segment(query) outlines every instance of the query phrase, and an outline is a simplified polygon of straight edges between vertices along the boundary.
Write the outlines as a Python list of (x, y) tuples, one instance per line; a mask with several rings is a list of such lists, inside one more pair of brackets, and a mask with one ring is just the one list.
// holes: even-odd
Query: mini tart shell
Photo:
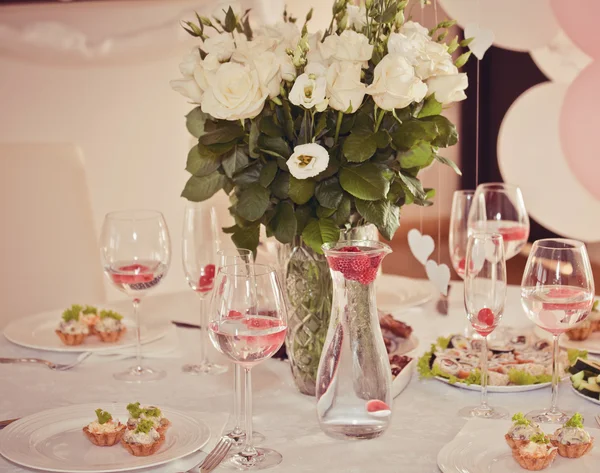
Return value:
[(590, 442), (585, 443), (565, 445), (553, 439), (552, 438), (551, 442), (553, 446), (557, 447), (559, 455), (563, 457), (572, 459), (581, 457), (593, 449), (594, 438), (591, 438)]
[(153, 454), (157, 452), (163, 444), (165, 440), (165, 436), (161, 434), (159, 439), (154, 442), (150, 444), (128, 443), (123, 439), (121, 439), (121, 443), (127, 451), (131, 454), (135, 456), (148, 456)]
[(552, 463), (555, 458), (557, 454), (557, 450), (555, 449), (550, 450), (546, 456), (541, 458), (537, 458), (527, 455), (522, 454), (521, 448), (517, 448), (512, 450), (513, 457), (521, 467), (530, 471), (539, 471), (544, 469), (548, 467)]
[(591, 334), (593, 332), (592, 323), (584, 323), (582, 326), (565, 331), (569, 339), (575, 341), (582, 341), (587, 339)]
[(59, 337), (64, 344), (69, 346), (73, 346), (82, 344), (86, 338), (87, 334), (80, 333), (76, 334), (70, 334), (64, 333), (58, 329), (54, 331)]
[(592, 330), (593, 332), (600, 331), (600, 318), (596, 320), (592, 320), (591, 323)]
[(107, 343), (113, 343), (118, 341), (123, 335), (126, 331), (126, 327), (123, 326), (122, 328), (116, 331), (106, 332), (94, 330), (95, 334), (99, 337), (102, 342)]
[(94, 445), (103, 447), (105, 446), (109, 447), (115, 445), (120, 441), (124, 434), (126, 430), (126, 426), (119, 423), (116, 430), (112, 432), (96, 433), (90, 431), (87, 425), (82, 429), (87, 438), (91, 441)]
[(509, 434), (505, 434), (505, 439), (508, 445), (511, 449), (516, 449), (529, 443), (529, 440), (516, 439), (512, 438)]

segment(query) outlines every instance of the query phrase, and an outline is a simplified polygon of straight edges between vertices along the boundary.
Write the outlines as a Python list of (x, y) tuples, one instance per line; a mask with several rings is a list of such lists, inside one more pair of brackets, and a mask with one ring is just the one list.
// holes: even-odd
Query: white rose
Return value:
[(183, 57), (183, 62), (179, 64), (179, 68), (181, 73), (183, 77), (189, 78), (193, 76), (194, 71), (197, 65), (202, 63), (201, 57), (198, 48), (193, 48), (190, 53)]
[(316, 176), (327, 168), (329, 161), (329, 155), (327, 150), (323, 147), (315, 143), (310, 143), (296, 146), (293, 153), (287, 162), (290, 173), (297, 179), (304, 179)]
[(367, 93), (373, 96), (375, 103), (381, 108), (385, 110), (391, 110), (399, 108), (403, 108), (414, 102), (419, 102), (424, 98), (427, 91), (427, 85), (415, 76), (415, 72), (413, 68), (404, 57), (396, 54), (387, 54), (375, 68), (373, 82), (367, 89)]
[(196, 82), (200, 88), (204, 91), (209, 88), (211, 79), (219, 68), (221, 64), (218, 59), (216, 55), (210, 54), (205, 57), (204, 61), (201, 61), (194, 69), (193, 76)]
[(203, 92), (193, 78), (183, 79), (171, 80), (170, 83), (171, 88), (185, 97), (188, 98), (193, 102), (198, 104), (201, 103), (203, 96)]
[(236, 46), (233, 37), (228, 33), (222, 33), (210, 37), (205, 40), (203, 44), (203, 50), (207, 53), (216, 55), (220, 62), (228, 61), (231, 57), (236, 48)]
[(282, 79), (278, 60), (274, 52), (266, 51), (260, 55), (255, 57), (250, 61), (258, 73), (261, 84), (268, 90), (270, 99), (280, 95), (280, 87)]
[(361, 105), (366, 92), (366, 88), (365, 84), (361, 83), (361, 67), (359, 64), (346, 62), (336, 62), (329, 67), (326, 74), (327, 84), (327, 92), (329, 99), (329, 106), (334, 109), (340, 111), (345, 112), (350, 109), (350, 113), (356, 112)]
[(321, 40), (322, 36), (322, 32), (318, 32), (314, 34), (309, 34), (308, 38), (309, 50), (306, 55), (307, 63), (318, 63), (322, 64), (327, 68), (330, 64), (332, 62), (324, 57), (321, 45), (322, 45)]
[(273, 52), (275, 51), (278, 45), (278, 40), (264, 36), (255, 36), (252, 40), (248, 40), (244, 35), (234, 32), (235, 40), (235, 49), (231, 57), (232, 61), (241, 62), (251, 59), (261, 54), (266, 51)]
[(294, 65), (291, 58), (285, 50), (278, 48), (275, 52), (277, 61), (279, 65), (282, 79), (288, 82), (294, 81), (297, 75), (296, 67)]
[(314, 107), (319, 111), (323, 111), (327, 106), (326, 96), (327, 84), (325, 75), (326, 71), (324, 67), (317, 62), (306, 67), (305, 72), (296, 78), (289, 95), (289, 99), (294, 105), (301, 106), (307, 109)]
[(369, 44), (368, 38), (364, 35), (351, 30), (346, 30), (339, 35), (333, 34), (325, 39), (321, 46), (321, 52), (326, 59), (330, 58), (339, 61), (357, 62), (363, 67), (368, 67), (368, 61), (372, 58), (373, 46)]
[(223, 63), (209, 80), (209, 87), (205, 92), (202, 102), (202, 111), (217, 119), (236, 120), (256, 117), (262, 111), (265, 101), (268, 96), (268, 91), (261, 83), (258, 72), (250, 64)]
[(467, 97), (464, 91), (468, 86), (468, 79), (466, 73), (458, 73), (458, 74), (434, 76), (427, 80), (428, 90), (428, 95), (435, 95), (435, 99), (439, 102), (445, 105), (455, 102), (464, 100)]
[(365, 27), (367, 23), (367, 18), (366, 9), (364, 5), (355, 5), (349, 4), (346, 6), (347, 24), (347, 28), (351, 28), (357, 31), (361, 31)]
[(256, 35), (262, 36), (276, 40), (278, 44), (282, 44), (286, 48), (295, 48), (301, 36), (300, 30), (295, 23), (283, 22), (275, 23), (277, 24), (264, 26), (256, 31)]
[(429, 38), (429, 34), (428, 29), (424, 27), (420, 24), (412, 21), (408, 21), (400, 28), (400, 32), (410, 38), (414, 38), (419, 36)]
[(447, 52), (447, 46), (430, 40), (425, 42), (420, 52), (415, 59), (416, 59), (416, 63), (414, 65), (417, 76), (423, 80), (425, 80), (434, 75), (450, 73), (452, 68), (454, 67), (451, 55)]

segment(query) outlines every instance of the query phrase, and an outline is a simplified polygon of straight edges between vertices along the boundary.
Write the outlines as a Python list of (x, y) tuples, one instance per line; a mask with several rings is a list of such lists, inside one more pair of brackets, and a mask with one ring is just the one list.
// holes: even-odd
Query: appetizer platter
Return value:
[[(489, 392), (519, 392), (543, 388), (551, 384), (552, 362), (551, 344), (547, 341), (538, 339), (526, 334), (515, 334), (505, 342), (492, 342), (488, 343)], [(441, 336), (419, 360), (417, 367), (421, 378), (432, 378), (465, 389), (480, 390), (481, 378), (479, 368), (479, 356), (481, 349), (481, 341), (459, 335), (453, 335), (446, 338)], [(585, 354), (576, 351), (561, 353), (559, 363), (562, 376), (568, 375), (569, 364)]]
[(25, 467), (46, 471), (57, 471), (70, 473), (97, 472), (117, 472), (157, 466), (186, 456), (202, 448), (210, 438), (209, 429), (204, 423), (189, 416), (182, 412), (155, 406), (143, 406), (137, 403), (123, 404), (77, 405), (44, 411), (21, 419), (4, 429), (1, 434), (0, 453), (10, 461)]
[(392, 394), (394, 398), (401, 393), (406, 387), (410, 381), (416, 362), (415, 358), (408, 355), (418, 347), (418, 340), (412, 333), (412, 327), (405, 323), (396, 319), (390, 314), (380, 313), (380, 324), (384, 340), (390, 363), (392, 374)]
[(570, 369), (572, 387), (575, 393), (588, 400), (595, 403), (600, 404), (600, 361), (590, 359), (578, 358)]

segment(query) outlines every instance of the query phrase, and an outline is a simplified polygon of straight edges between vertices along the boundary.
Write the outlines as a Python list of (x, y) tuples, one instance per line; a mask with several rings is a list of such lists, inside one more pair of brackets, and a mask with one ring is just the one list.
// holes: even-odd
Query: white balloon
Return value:
[(543, 226), (560, 235), (588, 242), (600, 241), (600, 219), (583, 217), (600, 215), (600, 202), (589, 193), (577, 179), (570, 169), (561, 149), (559, 129), (559, 116), (568, 85), (549, 82), (532, 87), (524, 93), (514, 102), (505, 116), (500, 129), (498, 141), (498, 164), (504, 180), (517, 185), (521, 188), (529, 214)]
[(550, 5), (550, 0), (439, 0), (439, 3), (450, 17), (456, 19), (461, 28), (472, 22), (479, 23), (480, 27), (492, 30), (495, 36), (494, 44), (500, 47), (517, 51), (529, 51), (533, 49), (542, 47), (550, 42), (556, 35), (560, 29)]

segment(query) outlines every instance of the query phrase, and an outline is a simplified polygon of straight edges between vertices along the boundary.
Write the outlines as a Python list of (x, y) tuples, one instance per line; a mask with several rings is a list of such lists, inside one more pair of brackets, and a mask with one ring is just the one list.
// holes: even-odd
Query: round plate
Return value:
[[(595, 331), (585, 341), (571, 341), (566, 335), (562, 335), (559, 339), (559, 344), (561, 348), (568, 349), (575, 349), (588, 351), (589, 353), (596, 354), (600, 354), (600, 331)], [(551, 340), (552, 336), (547, 332), (537, 327), (534, 330), (535, 335), (541, 338)]]
[(434, 289), (432, 284), (427, 280), (422, 280), (390, 275), (387, 275), (379, 280), (377, 286), (377, 306), (379, 310), (387, 312), (395, 312), (424, 304), (433, 298), (434, 294)]
[(417, 363), (416, 358), (412, 357), (412, 359), (396, 377), (392, 381), (392, 394), (393, 398), (397, 397), (408, 385), (410, 381), (415, 367)]
[[(88, 336), (83, 344), (75, 346), (64, 345), (56, 334), (55, 329), (60, 324), (61, 312), (55, 310), (15, 320), (4, 329), (4, 336), (13, 343), (29, 348), (52, 351), (65, 352), (94, 352), (112, 350), (120, 348), (135, 346), (135, 325), (125, 317), (124, 322), (128, 329), (118, 342), (112, 343), (104, 343), (96, 336)], [(164, 337), (170, 328), (170, 323), (157, 320), (145, 320), (142, 313), (142, 324), (141, 329), (142, 343), (147, 343)]]
[(571, 385), (571, 389), (573, 390), (575, 394), (584, 399), (590, 402), (600, 405), (600, 400), (597, 400), (586, 396), (573, 387), (573, 385)]
[(118, 472), (160, 465), (186, 456), (202, 448), (210, 439), (210, 429), (202, 422), (194, 419), (181, 412), (165, 408), (163, 413), (171, 422), (164, 444), (157, 453), (146, 457), (136, 457), (130, 454), (119, 444), (112, 447), (99, 447), (92, 444), (82, 432), (82, 428), (95, 418), (94, 409), (102, 408), (124, 423), (128, 417), (126, 404), (105, 403), (70, 406), (48, 410), (22, 418), (5, 428), (0, 434), (0, 454), (14, 463), (30, 468), (47, 471), (67, 473)]
[[(530, 391), (540, 389), (542, 389), (551, 385), (548, 381), (547, 383), (543, 383), (528, 385), (499, 386), (488, 386), (488, 392), (493, 393), (514, 393)], [(475, 384), (469, 385), (459, 382), (452, 384), (445, 378), (436, 376), (436, 379), (452, 386), (463, 389), (467, 390), (476, 391), (481, 391), (481, 386)]]

